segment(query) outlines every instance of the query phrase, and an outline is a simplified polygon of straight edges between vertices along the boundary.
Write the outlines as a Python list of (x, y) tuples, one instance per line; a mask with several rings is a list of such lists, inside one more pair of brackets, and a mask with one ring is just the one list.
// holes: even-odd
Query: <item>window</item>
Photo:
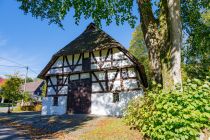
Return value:
[(122, 78), (128, 78), (128, 71), (126, 69), (122, 69), (121, 73), (122, 71)]
[(113, 93), (113, 103), (119, 102), (119, 93)]
[(82, 69), (83, 71), (90, 70), (91, 69), (90, 65), (91, 67), (91, 63), (90, 58), (84, 58), (83, 61), (82, 65)]
[(58, 97), (53, 97), (53, 106), (58, 106)]

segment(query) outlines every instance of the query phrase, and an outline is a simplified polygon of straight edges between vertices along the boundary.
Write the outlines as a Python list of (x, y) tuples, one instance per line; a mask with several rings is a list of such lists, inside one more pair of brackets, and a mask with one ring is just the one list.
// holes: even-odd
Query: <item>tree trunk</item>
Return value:
[(162, 73), (163, 85), (163, 89), (166, 91), (170, 91), (172, 88), (173, 90), (173, 82), (170, 67), (171, 69), (171, 64), (170, 60), (171, 56), (170, 51), (171, 51), (170, 34), (170, 26), (169, 20), (167, 0), (161, 0), (160, 3), (160, 7), (159, 24), (160, 41), (161, 49), (160, 51), (161, 55), (161, 59)]
[(152, 72), (152, 79), (158, 83), (163, 84), (163, 88), (167, 90), (174, 90), (176, 85), (182, 86), (181, 73), (181, 34), (182, 32), (180, 14), (180, 0), (175, 1), (173, 0), (160, 0), (160, 14), (158, 19), (160, 23), (157, 23), (152, 10), (151, 1), (149, 0), (138, 0), (138, 4), (140, 15), (141, 24), (145, 42), (148, 49), (150, 65), (150, 68)]
[(177, 1), (171, 0), (167, 0), (168, 9), (169, 13), (170, 34), (171, 52), (170, 50), (171, 58), (170, 60), (171, 64), (171, 73), (173, 81), (174, 88), (177, 88), (178, 85), (179, 89), (182, 89), (181, 69), (181, 51), (182, 35), (182, 31), (180, 13), (180, 0), (175, 0)]
[(152, 80), (159, 84), (162, 84), (162, 76), (161, 67), (160, 56), (160, 52), (157, 47), (156, 45), (150, 45), (149, 49), (148, 47), (148, 52), (149, 58), (150, 68), (152, 77), (151, 81)]
[(148, 54), (150, 63), (151, 79), (152, 80), (159, 84), (162, 84), (161, 64), (160, 57), (160, 52), (158, 26), (156, 22), (152, 11), (151, 2), (148, 0), (138, 0), (138, 5), (140, 14), (140, 18), (141, 22), (142, 30), (144, 37), (145, 43), (148, 49)]
[(1, 103), (4, 103), (5, 98), (3, 96), (1, 99)]
[(12, 112), (14, 108), (13, 103), (14, 103), (12, 99), (12, 110), (11, 110)]
[(8, 112), (8, 114), (11, 113), (10, 106), (10, 101), (9, 99), (8, 110), (7, 114)]

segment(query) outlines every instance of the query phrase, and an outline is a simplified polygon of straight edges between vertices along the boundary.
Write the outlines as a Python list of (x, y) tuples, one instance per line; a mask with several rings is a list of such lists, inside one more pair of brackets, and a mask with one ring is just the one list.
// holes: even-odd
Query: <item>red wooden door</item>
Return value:
[(68, 112), (74, 113), (77, 114), (86, 114), (90, 113), (91, 101), (91, 80), (89, 79), (84, 79), (80, 80), (72, 81), (70, 83), (68, 97)]

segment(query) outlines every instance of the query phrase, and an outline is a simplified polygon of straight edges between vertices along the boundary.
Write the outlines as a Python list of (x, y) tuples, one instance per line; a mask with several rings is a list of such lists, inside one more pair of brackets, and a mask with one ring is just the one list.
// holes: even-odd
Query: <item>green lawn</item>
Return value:
[(143, 139), (142, 135), (138, 131), (134, 130), (130, 130), (130, 127), (126, 126), (123, 121), (122, 119), (116, 118), (107, 118), (103, 120), (98, 122), (96, 128), (92, 130), (87, 132), (80, 135), (79, 134), (79, 139), (86, 140), (122, 140), (139, 140)]
[[(8, 107), (9, 105), (9, 103), (0, 103), (0, 107)], [(12, 106), (11, 102), (10, 105), (11, 106)], [(12, 105), (15, 106), (15, 104)]]
[(131, 130), (129, 126), (125, 125), (125, 124), (123, 121), (123, 119), (111, 117), (108, 117), (101, 119), (98, 121), (91, 121), (87, 122), (87, 124), (82, 126), (78, 129), (72, 132), (57, 133), (55, 138), (57, 138), (63, 140), (67, 139), (74, 140), (142, 140), (144, 139), (141, 133), (137, 130)]

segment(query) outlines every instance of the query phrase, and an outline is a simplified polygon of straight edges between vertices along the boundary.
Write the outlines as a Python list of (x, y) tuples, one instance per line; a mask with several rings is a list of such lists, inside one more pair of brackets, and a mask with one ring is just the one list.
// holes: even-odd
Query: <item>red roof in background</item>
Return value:
[(0, 77), (0, 85), (1, 85), (7, 80)]

